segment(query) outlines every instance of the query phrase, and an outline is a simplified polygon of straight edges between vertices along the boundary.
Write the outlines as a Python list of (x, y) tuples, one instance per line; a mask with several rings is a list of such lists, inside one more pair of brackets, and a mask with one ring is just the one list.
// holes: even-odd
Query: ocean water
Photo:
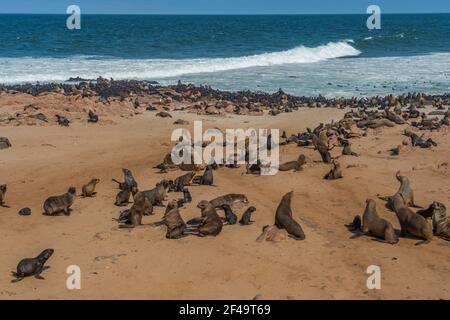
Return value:
[(223, 90), (254, 90), (272, 92), (280, 88), (290, 93), (300, 95), (350, 96), (381, 95), (416, 91), (432, 93), (448, 93), (450, 86), (450, 14), (427, 14), (423, 15), (382, 15), (382, 30), (368, 30), (366, 26), (367, 15), (302, 15), (280, 16), (172, 16), (82, 15), (81, 30), (67, 30), (65, 15), (0, 15), (0, 83), (11, 83), (65, 81), (72, 76), (93, 79), (99, 76), (118, 79), (139, 79), (157, 81), (162, 84), (172, 84), (179, 80), (199, 84), (207, 84)]

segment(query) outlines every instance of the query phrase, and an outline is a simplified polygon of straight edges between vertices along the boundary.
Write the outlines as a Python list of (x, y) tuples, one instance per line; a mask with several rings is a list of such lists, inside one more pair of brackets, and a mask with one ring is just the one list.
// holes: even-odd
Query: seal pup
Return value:
[(97, 114), (95, 113), (91, 110), (89, 110), (88, 117), (89, 117), (88, 119), (88, 123), (97, 123), (99, 119)]
[(116, 199), (114, 204), (117, 206), (126, 206), (129, 202), (131, 194), (130, 188), (129, 190), (127, 186), (125, 189), (118, 191), (120, 192), (116, 195)]
[(189, 203), (192, 202), (192, 197), (188, 189), (189, 188), (184, 188), (183, 191), (183, 199), (185, 203)]
[(419, 211), (416, 213), (426, 218), (432, 218), (433, 232), (434, 235), (443, 239), (450, 242), (450, 222), (447, 216), (446, 210), (446, 206), (444, 204), (435, 201), (430, 205), (428, 209)]
[(362, 233), (362, 221), (361, 216), (357, 215), (358, 216), (355, 216), (352, 222), (352, 223), (344, 225), (348, 228), (349, 231), (353, 232), (357, 231), (361, 231)]
[(433, 237), (433, 232), (432, 227), (423, 216), (413, 212), (411, 209), (406, 206), (406, 202), (402, 197), (402, 193), (398, 193), (392, 197), (392, 203), (394, 211), (396, 214), (400, 224), (401, 228), (401, 236), (404, 237), (408, 234), (424, 240), (424, 241), (419, 242), (415, 244), (417, 245), (429, 243)]
[(95, 189), (96, 185), (100, 182), (100, 179), (94, 178), (87, 184), (82, 186), (82, 196), (85, 197), (92, 197), (96, 195)]
[(296, 161), (292, 161), (281, 164), (278, 169), (280, 171), (287, 171), (294, 170), (294, 172), (302, 171), (303, 170), (302, 166), (306, 163), (306, 158), (304, 154), (300, 155)]
[(13, 277), (16, 277), (11, 282), (15, 283), (21, 281), (26, 277), (33, 276), (37, 279), (44, 280), (44, 279), (41, 275), (42, 272), (51, 267), (47, 266), (44, 266), (47, 260), (51, 257), (54, 252), (54, 249), (47, 249), (42, 252), (35, 258), (26, 258), (22, 260), (18, 263), (16, 272), (11, 272)]
[(24, 216), (28, 216), (32, 214), (30, 213), (32, 213), (30, 208), (26, 207), (26, 208), (19, 209), (21, 210), (18, 212), (19, 215)]
[(7, 190), (7, 186), (6, 184), (2, 184), (1, 186), (0, 184), (0, 206), (2, 207), (9, 208), (9, 207), (5, 202), (5, 198)]
[(197, 235), (202, 237), (207, 236), (217, 236), (222, 230), (223, 224), (222, 220), (217, 213), (215, 207), (209, 202), (204, 200), (198, 203), (197, 207), (201, 209), (201, 213), (202, 219), (200, 224), (198, 227), (190, 228), (186, 229), (185, 234), (192, 234)]
[(70, 215), (70, 208), (73, 204), (75, 200), (76, 196), (76, 187), (70, 187), (66, 193), (62, 195), (49, 197), (49, 198), (45, 200), (43, 207), (45, 215), (53, 215), (60, 212), (64, 212), (65, 215)]
[(178, 192), (182, 192), (185, 186), (190, 186), (191, 184), (191, 182), (195, 175), (195, 172), (190, 172), (186, 174), (176, 178), (173, 183), (174, 191)]
[(351, 145), (348, 140), (344, 139), (340, 141), (341, 142), (343, 146), (342, 155), (345, 155), (358, 157), (359, 155), (357, 153), (352, 151)]
[(70, 122), (65, 116), (57, 115), (56, 114), (57, 122), (60, 126), (64, 126), (68, 127), (70, 123)]
[(252, 206), (245, 211), (239, 222), (241, 226), (242, 225), (248, 225), (254, 222), (251, 219), (252, 214), (256, 211), (256, 208)]
[(330, 172), (327, 173), (324, 177), (324, 179), (329, 180), (334, 180), (343, 178), (341, 168), (340, 163), (336, 161), (333, 161), (333, 167)]
[(136, 199), (128, 214), (127, 221), (124, 223), (119, 225), (119, 228), (134, 228), (142, 225), (142, 218), (145, 213), (148, 212), (148, 208), (151, 207), (151, 203), (150, 203), (149, 199), (143, 196), (138, 193), (136, 196)]
[(293, 190), (285, 195), (283, 197), (276, 211), (275, 218), (275, 225), (280, 229), (284, 229), (288, 232), (290, 236), (296, 240), (304, 240), (306, 237), (299, 223), (295, 221), (292, 215), (291, 205), (291, 201), (293, 194)]
[(391, 223), (384, 219), (379, 217), (376, 208), (376, 202), (372, 199), (366, 199), (366, 207), (363, 216), (362, 222), (361, 235), (371, 235), (377, 238), (383, 240), (382, 242), (391, 244), (395, 244), (399, 241), (396, 235), (395, 236), (395, 231)]
[(176, 201), (170, 201), (167, 206), (166, 211), (162, 220), (164, 224), (167, 228), (166, 237), (168, 239), (179, 239), (186, 236), (184, 232), (186, 228), (186, 225), (181, 216)]
[(210, 201), (211, 205), (215, 208), (219, 208), (225, 204), (228, 204), (231, 208), (232, 206), (238, 203), (248, 204), (249, 202), (246, 196), (242, 194), (226, 194), (228, 195), (221, 196), (214, 199)]
[(225, 216), (225, 220), (228, 224), (233, 225), (237, 223), (237, 218), (236, 214), (232, 211), (231, 207), (227, 204), (225, 204), (220, 207), (220, 208), (224, 210)]
[(278, 242), (286, 239), (288, 235), (287, 231), (284, 229), (280, 229), (276, 226), (274, 225), (270, 226), (268, 225), (264, 225), (262, 229), (262, 233), (256, 240), (257, 242), (261, 242), (265, 240), (265, 241)]

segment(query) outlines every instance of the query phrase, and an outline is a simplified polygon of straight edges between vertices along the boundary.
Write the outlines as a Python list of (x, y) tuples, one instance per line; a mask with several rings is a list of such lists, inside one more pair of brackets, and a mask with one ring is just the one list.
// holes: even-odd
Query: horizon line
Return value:
[[(83, 13), (82, 11), (82, 15), (120, 15), (124, 16), (128, 15), (141, 16), (298, 16), (321, 15), (370, 15), (370, 13)], [(450, 14), (450, 11), (446, 12), (385, 12), (380, 14), (385, 15), (410, 15), (414, 14), (421, 15), (444, 14)], [(62, 15), (66, 16), (71, 15), (66, 13), (43, 13), (21, 12), (0, 12), (0, 15)]]

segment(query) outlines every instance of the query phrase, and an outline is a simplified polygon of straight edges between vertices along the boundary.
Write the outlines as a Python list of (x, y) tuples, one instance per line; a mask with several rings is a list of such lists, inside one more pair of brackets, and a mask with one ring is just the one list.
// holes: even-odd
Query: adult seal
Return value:
[(249, 202), (247, 198), (244, 194), (226, 194), (228, 195), (221, 196), (214, 199), (210, 201), (211, 205), (215, 208), (219, 208), (223, 206), (225, 204), (229, 205), (231, 207), (236, 204), (240, 203), (247, 204)]
[(189, 228), (184, 232), (187, 234), (192, 234), (197, 235), (201, 237), (210, 236), (217, 236), (222, 230), (223, 224), (222, 220), (217, 213), (215, 207), (209, 202), (204, 200), (198, 203), (197, 207), (201, 209), (201, 221), (198, 227)]
[(5, 202), (5, 198), (7, 190), (7, 185), (5, 184), (1, 185), (0, 186), (0, 206), (2, 207), (9, 208), (9, 207)]
[(291, 205), (291, 201), (293, 194), (293, 190), (285, 195), (283, 197), (276, 211), (275, 218), (275, 226), (280, 229), (284, 229), (288, 232), (290, 236), (296, 240), (305, 240), (305, 235), (299, 223), (295, 221), (292, 215)]
[(361, 230), (363, 235), (370, 235), (375, 237), (379, 239), (383, 239), (383, 243), (384, 242), (391, 244), (395, 244), (399, 241), (396, 235), (395, 236), (395, 231), (391, 223), (384, 219), (379, 217), (376, 208), (376, 202), (372, 199), (367, 199), (365, 211), (363, 215), (362, 222), (362, 226)]
[(37, 279), (45, 280), (41, 275), (43, 271), (49, 268), (48, 266), (44, 266), (47, 260), (51, 257), (54, 252), (54, 249), (46, 249), (40, 254), (35, 258), (28, 258), (21, 260), (17, 266), (17, 272), (12, 272), (12, 276), (16, 278), (10, 282), (17, 282), (22, 280), (26, 277), (33, 276)]
[(100, 179), (94, 178), (87, 184), (82, 186), (82, 196), (85, 197), (92, 197), (96, 195), (95, 189), (97, 184), (100, 182)]
[(292, 161), (284, 163), (280, 165), (278, 170), (281, 171), (288, 171), (292, 170), (295, 172), (301, 171), (303, 170), (302, 166), (306, 163), (306, 158), (304, 154), (300, 155), (296, 161)]
[(162, 220), (167, 229), (166, 234), (166, 239), (179, 239), (185, 236), (184, 232), (186, 229), (186, 225), (179, 212), (179, 209), (176, 201), (170, 201), (167, 206), (166, 211)]

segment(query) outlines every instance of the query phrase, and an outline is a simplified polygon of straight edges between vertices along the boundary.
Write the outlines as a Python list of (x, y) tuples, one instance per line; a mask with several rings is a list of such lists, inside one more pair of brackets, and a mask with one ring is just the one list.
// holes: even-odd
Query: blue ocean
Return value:
[(156, 81), (162, 84), (172, 84), (179, 80), (197, 84), (207, 84), (222, 90), (250, 90), (272, 92), (280, 88), (289, 93), (298, 95), (351, 96), (381, 95), (411, 92), (442, 93), (450, 90), (450, 14), (396, 15), (381, 15), (381, 30), (368, 30), (366, 23), (368, 15), (210, 16), (95, 15), (81, 15), (81, 30), (68, 30), (66, 26), (67, 15), (5, 15), (0, 15), (0, 83), (49, 82), (62, 82), (72, 77), (94, 79), (100, 76), (117, 79), (136, 79)]

